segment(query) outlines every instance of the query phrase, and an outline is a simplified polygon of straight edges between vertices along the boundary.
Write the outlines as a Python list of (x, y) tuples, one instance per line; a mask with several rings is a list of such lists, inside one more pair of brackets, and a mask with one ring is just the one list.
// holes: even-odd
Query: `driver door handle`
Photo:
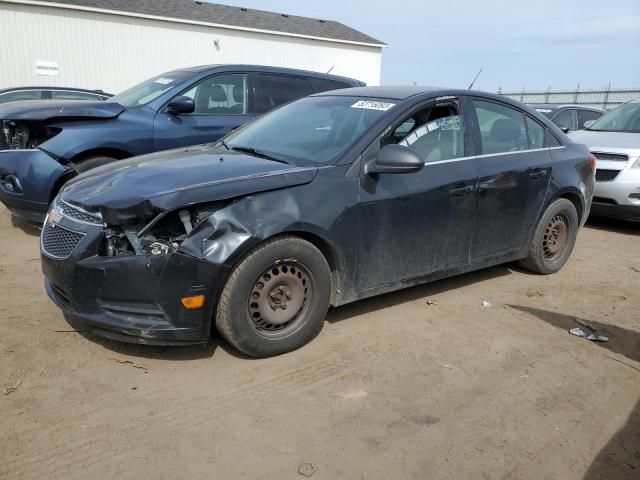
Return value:
[(543, 178), (547, 175), (547, 170), (543, 169), (535, 169), (533, 172), (529, 173), (529, 177), (533, 180), (539, 180)]
[(454, 197), (462, 197), (474, 191), (474, 187), (472, 186), (464, 186), (466, 187), (455, 188), (450, 191), (450, 195)]

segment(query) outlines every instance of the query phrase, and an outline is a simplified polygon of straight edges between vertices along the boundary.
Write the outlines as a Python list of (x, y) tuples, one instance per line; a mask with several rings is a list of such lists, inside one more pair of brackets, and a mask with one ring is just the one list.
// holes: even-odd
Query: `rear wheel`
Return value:
[(297, 237), (287, 236), (268, 241), (249, 252), (231, 273), (219, 298), (215, 321), (218, 330), (227, 341), (243, 353), (256, 357), (265, 357), (277, 355), (299, 348), (310, 341), (320, 332), (329, 306), (331, 287), (330, 269), (322, 253), (312, 244)]
[(526, 259), (520, 261), (521, 266), (532, 271), (543, 274), (555, 273), (561, 269), (567, 261), (574, 247), (579, 227), (579, 221), (576, 209), (572, 202), (566, 199), (558, 199), (549, 206), (538, 223), (529, 247), (529, 253)]

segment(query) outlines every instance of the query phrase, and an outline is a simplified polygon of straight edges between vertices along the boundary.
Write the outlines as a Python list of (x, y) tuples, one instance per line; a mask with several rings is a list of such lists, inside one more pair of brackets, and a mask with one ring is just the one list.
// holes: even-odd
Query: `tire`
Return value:
[(83, 173), (94, 168), (108, 164), (118, 160), (115, 158), (103, 156), (96, 156), (94, 157), (89, 157), (80, 161), (77, 163), (73, 163), (73, 167), (75, 171), (79, 174)]
[(309, 342), (321, 331), (330, 302), (331, 290), (331, 272), (325, 257), (314, 245), (298, 237), (284, 236), (267, 241), (250, 251), (233, 269), (219, 297), (215, 317), (216, 326), (221, 335), (233, 346), (243, 353), (253, 357), (268, 357), (282, 354), (299, 348)]
[(528, 256), (519, 262), (521, 266), (531, 271), (541, 274), (550, 274), (558, 272), (569, 259), (575, 244), (579, 227), (579, 221), (576, 209), (573, 203), (566, 199), (560, 198), (552, 203), (543, 214), (536, 228), (529, 246)]

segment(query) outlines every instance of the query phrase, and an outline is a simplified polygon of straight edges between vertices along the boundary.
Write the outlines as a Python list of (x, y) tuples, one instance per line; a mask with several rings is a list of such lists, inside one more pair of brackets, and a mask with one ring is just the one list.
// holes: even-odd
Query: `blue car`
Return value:
[(163, 74), (133, 87), (104, 102), (38, 100), (6, 103), (0, 106), (0, 200), (16, 217), (39, 222), (43, 221), (50, 203), (64, 183), (78, 174), (105, 164), (146, 153), (217, 141), (232, 130), (252, 120), (261, 114), (290, 101), (315, 93), (364, 85), (359, 81), (343, 77), (283, 68), (240, 65), (219, 65), (180, 69)]

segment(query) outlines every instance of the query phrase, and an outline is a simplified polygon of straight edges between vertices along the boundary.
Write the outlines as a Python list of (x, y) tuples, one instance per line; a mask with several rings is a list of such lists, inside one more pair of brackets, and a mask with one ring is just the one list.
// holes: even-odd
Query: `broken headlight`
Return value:
[(220, 204), (210, 204), (202, 206), (165, 212), (155, 217), (145, 225), (133, 225), (126, 227), (106, 227), (105, 232), (105, 246), (102, 254), (109, 256), (138, 255), (151, 255), (155, 256), (175, 253), (182, 243), (197, 226), (218, 208)]
[(9, 149), (35, 149), (42, 143), (52, 138), (62, 131), (62, 129), (53, 127), (48, 127), (36, 122), (26, 122), (6, 120), (0, 122), (0, 150)]

